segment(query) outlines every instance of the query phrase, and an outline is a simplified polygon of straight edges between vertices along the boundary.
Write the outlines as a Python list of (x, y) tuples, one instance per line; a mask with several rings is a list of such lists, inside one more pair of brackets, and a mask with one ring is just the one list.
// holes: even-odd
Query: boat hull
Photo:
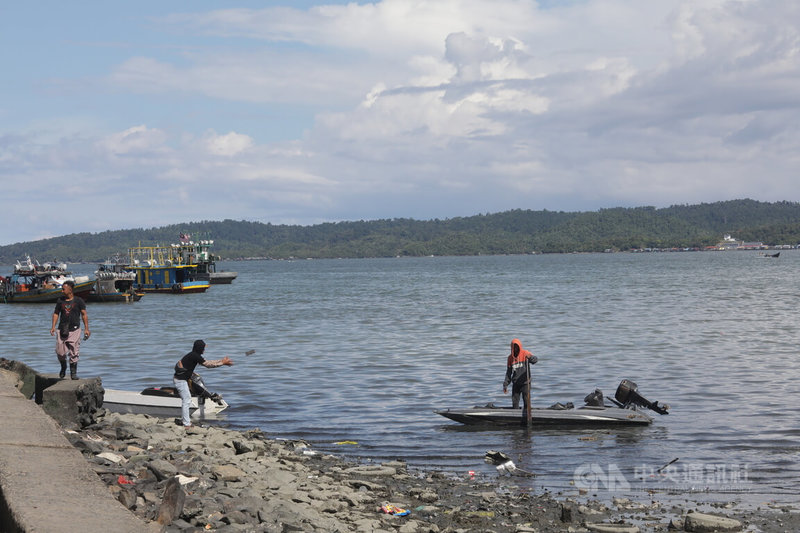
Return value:
[[(162, 418), (179, 418), (183, 415), (180, 397), (146, 395), (136, 392), (111, 389), (105, 389), (102, 407), (116, 413), (145, 414)], [(193, 397), (190, 412), (191, 417), (197, 418), (212, 417), (227, 408), (228, 404), (223, 400), (218, 403), (208, 399), (199, 405), (197, 397)]]
[(238, 276), (238, 272), (232, 272), (222, 271), (220, 272), (211, 272), (209, 280), (211, 284), (231, 284), (234, 279)]
[(140, 292), (118, 292), (100, 293), (92, 291), (86, 298), (87, 301), (92, 302), (134, 302), (139, 301), (144, 294)]
[[(2, 300), (8, 303), (54, 303), (64, 295), (60, 287), (59, 288), (43, 289), (36, 289), (25, 291), (14, 291), (3, 295)], [(94, 285), (94, 281), (87, 281), (89, 282), (75, 283), (73, 294), (86, 300)]]
[[(650, 425), (653, 419), (641, 411), (626, 408), (585, 406), (574, 409), (554, 409), (532, 408), (532, 428), (570, 427), (581, 428), (627, 426), (643, 426)], [(460, 423), (470, 425), (521, 425), (523, 418), (523, 410), (519, 408), (473, 407), (475, 408), (438, 410), (434, 412), (442, 416)]]
[(139, 292), (150, 293), (181, 294), (205, 292), (210, 286), (209, 282), (199, 281), (195, 281), (191, 282), (177, 283), (172, 285), (150, 284), (137, 284), (135, 289)]

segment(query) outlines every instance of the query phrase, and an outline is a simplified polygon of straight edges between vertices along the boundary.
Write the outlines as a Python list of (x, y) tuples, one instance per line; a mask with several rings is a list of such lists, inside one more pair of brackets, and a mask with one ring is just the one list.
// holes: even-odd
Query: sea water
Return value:
[[(171, 383), (173, 365), (199, 337), (207, 342), (206, 358), (233, 357), (236, 366), (199, 370), (211, 390), (222, 393), (231, 406), (216, 423), (239, 429), (259, 428), (272, 437), (306, 440), (317, 449), (367, 461), (402, 459), (414, 467), (489, 478), (503, 475), (483, 460), (488, 449), (508, 453), (518, 468), (537, 476), (514, 481), (535, 491), (620, 495), (712, 493), (759, 502), (790, 498), (797, 481), (800, 428), (796, 406), (800, 393), (796, 361), (800, 338), (797, 321), (800, 252), (785, 250), (777, 260), (752, 252), (641, 253), (222, 262), (217, 268), (239, 272), (232, 285), (215, 285), (201, 295), (148, 294), (134, 304), (89, 304), (91, 339), (82, 344), (79, 375), (101, 376), (105, 387), (135, 390)], [(556, 402), (582, 404), (584, 396), (598, 388), (611, 397), (623, 377), (635, 381), (644, 397), (671, 405), (669, 416), (654, 414), (653, 426), (627, 429), (526, 431), (518, 428), (471, 429), (434, 414), (435, 409), (511, 403), (501, 390), (510, 340), (516, 337), (540, 359), (533, 369), (533, 405), (544, 408)], [(50, 329), (52, 304), (0, 305), (1, 356), (21, 360), (40, 372), (58, 371)], [(92, 274), (94, 265), (72, 265), (74, 272)]]

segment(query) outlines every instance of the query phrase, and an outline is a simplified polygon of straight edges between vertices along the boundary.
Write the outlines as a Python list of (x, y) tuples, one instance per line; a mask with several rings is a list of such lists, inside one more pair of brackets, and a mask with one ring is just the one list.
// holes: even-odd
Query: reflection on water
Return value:
[[(798, 252), (784, 252), (779, 260), (767, 261), (745, 252), (728, 253), (621, 254), (304, 261), (255, 261), (219, 266), (240, 273), (231, 286), (213, 286), (207, 293), (177, 296), (148, 294), (136, 304), (93, 304), (89, 309), (93, 336), (82, 347), (81, 375), (100, 375), (107, 387), (131, 389), (170, 383), (173, 363), (191, 348), (193, 339), (204, 338), (209, 358), (232, 356), (235, 367), (203, 370), (204, 380), (231, 403), (223, 422), (235, 428), (259, 427), (272, 436), (307, 439), (321, 449), (378, 460), (401, 457), (415, 466), (496, 474), (482, 459), (487, 449), (509, 453), (520, 468), (536, 472), (536, 489), (575, 490), (575, 472), (602, 472), (607, 482), (619, 473), (629, 481), (678, 457), (674, 472), (700, 484), (721, 486), (719, 468), (746, 470), (750, 493), (786, 492), (797, 477), (798, 423), (791, 406), (799, 387), (794, 362), (800, 339), (795, 321)], [(617, 430), (527, 432), (518, 428), (475, 431), (435, 415), (433, 409), (510, 402), (501, 390), (508, 343), (515, 336), (540, 358), (534, 370), (533, 404), (578, 403), (597, 387), (610, 396), (623, 377), (637, 382), (644, 397), (672, 405), (670, 416), (656, 416), (653, 427)], [(4, 357), (19, 359), (41, 371), (56, 371), (48, 305), (3, 305), (0, 310)], [(93, 265), (78, 265), (76, 273), (92, 273)], [(336, 445), (342, 441), (356, 441), (358, 445)]]

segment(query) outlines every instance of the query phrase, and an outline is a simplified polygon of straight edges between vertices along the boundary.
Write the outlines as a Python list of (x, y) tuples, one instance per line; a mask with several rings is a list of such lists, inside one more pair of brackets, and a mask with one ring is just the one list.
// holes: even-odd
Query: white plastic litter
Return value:
[(502, 475), (508, 473), (510, 476), (517, 469), (513, 461), (510, 460), (496, 466), (497, 471)]

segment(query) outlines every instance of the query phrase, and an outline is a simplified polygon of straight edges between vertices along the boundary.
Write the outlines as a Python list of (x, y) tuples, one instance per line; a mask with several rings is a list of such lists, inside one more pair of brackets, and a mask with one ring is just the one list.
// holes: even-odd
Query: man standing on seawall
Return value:
[(57, 321), (59, 333), (56, 338), (56, 354), (61, 365), (59, 377), (64, 378), (66, 373), (67, 357), (69, 361), (71, 379), (75, 380), (79, 379), (77, 375), (77, 367), (79, 358), (81, 338), (80, 322), (83, 321), (85, 333), (84, 340), (88, 339), (91, 335), (88, 320), (88, 315), (85, 303), (80, 297), (74, 296), (74, 281), (68, 280), (62, 284), (62, 296), (57, 300), (52, 317), (52, 323), (50, 332), (51, 336), (55, 335)]
[(512, 384), (512, 407), (516, 409), (519, 405), (520, 396), (523, 395), (523, 416), (527, 407), (527, 399), (524, 393), (530, 375), (529, 364), (535, 364), (539, 359), (529, 351), (523, 350), (520, 340), (515, 338), (511, 342), (511, 352), (507, 359), (507, 367), (505, 379), (503, 383), (503, 394), (507, 393), (508, 384)]
[(204, 353), (206, 345), (203, 340), (195, 340), (192, 351), (185, 355), (175, 366), (175, 372), (173, 378), (173, 382), (180, 395), (182, 402), (182, 422), (185, 428), (192, 428), (190, 418), (191, 396), (189, 381), (197, 365), (200, 364), (205, 367), (212, 368), (223, 366), (233, 366), (233, 361), (227, 356), (222, 359), (210, 361), (205, 360), (202, 355)]

